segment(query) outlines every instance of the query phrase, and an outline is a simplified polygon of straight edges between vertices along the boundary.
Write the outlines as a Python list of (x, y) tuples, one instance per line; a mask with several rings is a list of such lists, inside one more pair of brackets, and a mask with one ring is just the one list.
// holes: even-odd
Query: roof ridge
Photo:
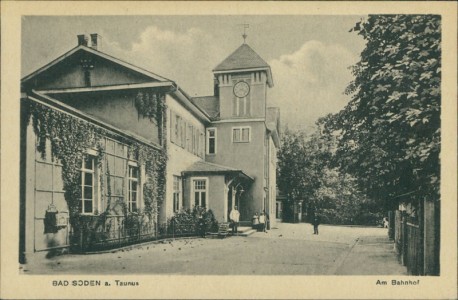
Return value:
[(51, 67), (55, 65), (80, 50), (82, 50), (98, 56), (102, 58), (106, 59), (149, 77), (159, 81), (174, 81), (159, 75), (148, 70), (138, 66), (119, 58), (113, 56), (104, 52), (82, 45), (78, 45), (48, 63), (25, 76), (21, 80), (22, 83), (37, 75), (47, 70)]
[(229, 170), (238, 171), (242, 171), (241, 169), (237, 169), (230, 167), (214, 163), (213, 163), (206, 161), (198, 161), (195, 163), (202, 163), (217, 167), (225, 168)]
[(244, 43), (235, 50), (213, 69), (214, 73), (216, 71), (230, 70), (241, 69), (248, 68), (246, 69), (257, 68), (270, 68), (269, 64), (252, 48), (248, 44)]

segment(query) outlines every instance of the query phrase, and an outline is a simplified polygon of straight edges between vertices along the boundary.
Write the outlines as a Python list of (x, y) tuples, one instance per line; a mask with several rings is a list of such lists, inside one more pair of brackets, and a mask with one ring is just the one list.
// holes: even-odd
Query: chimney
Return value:
[(94, 34), (90, 34), (91, 40), (91, 48), (95, 49), (96, 50), (101, 50), (102, 37), (98, 34), (96, 33), (92, 33)]
[(89, 39), (87, 35), (83, 34), (79, 35), (77, 35), (78, 41), (78, 46), (82, 45), (87, 47), (88, 45), (88, 43)]

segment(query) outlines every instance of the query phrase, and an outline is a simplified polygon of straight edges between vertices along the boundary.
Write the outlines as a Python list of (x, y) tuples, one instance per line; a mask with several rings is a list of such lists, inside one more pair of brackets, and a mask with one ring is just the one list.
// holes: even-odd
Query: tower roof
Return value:
[(261, 68), (271, 68), (248, 44), (243, 44), (238, 48), (230, 55), (216, 67), (213, 71), (224, 71), (244, 69)]
[(258, 70), (264, 70), (267, 72), (268, 84), (272, 88), (273, 84), (272, 76), (270, 67), (267, 62), (262, 59), (248, 44), (244, 43), (231, 54), (217, 66), (213, 70), (214, 73), (227, 73), (235, 71), (251, 70), (249, 71)]

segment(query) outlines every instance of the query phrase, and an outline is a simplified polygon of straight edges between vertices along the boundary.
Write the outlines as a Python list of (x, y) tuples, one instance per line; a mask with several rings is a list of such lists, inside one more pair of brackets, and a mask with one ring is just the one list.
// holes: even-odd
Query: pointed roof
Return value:
[(231, 54), (217, 66), (213, 70), (214, 74), (221, 73), (227, 73), (239, 70), (240, 71), (248, 71), (265, 70), (267, 73), (267, 77), (269, 86), (272, 87), (273, 83), (271, 71), (270, 67), (267, 62), (262, 59), (248, 44), (244, 43)]
[(249, 45), (244, 43), (215, 68), (213, 71), (222, 71), (243, 69), (262, 68), (270, 68), (270, 66), (252, 49)]
[(40, 74), (66, 59), (71, 56), (80, 51), (83, 51), (102, 58), (124, 67), (148, 77), (155, 81), (172, 81), (164, 77), (158, 75), (149, 71), (131, 64), (100, 51), (83, 45), (79, 45), (42, 67), (21, 79), (22, 84), (23, 83)]

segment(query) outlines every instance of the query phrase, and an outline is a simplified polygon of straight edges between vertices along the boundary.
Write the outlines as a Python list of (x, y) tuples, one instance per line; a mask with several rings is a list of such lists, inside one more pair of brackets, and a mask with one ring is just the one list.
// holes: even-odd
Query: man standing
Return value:
[(318, 214), (315, 214), (312, 221), (312, 225), (314, 226), (314, 234), (317, 234), (318, 236), (318, 227), (320, 223), (320, 218)]
[(235, 234), (233, 233), (237, 234), (238, 226), (240, 215), (239, 211), (237, 210), (237, 206), (234, 206), (234, 209), (231, 210), (229, 217), (232, 223), (232, 233)]
[(203, 238), (207, 237), (206, 236), (206, 224), (205, 220), (202, 215), (200, 215), (198, 221), (199, 235)]

